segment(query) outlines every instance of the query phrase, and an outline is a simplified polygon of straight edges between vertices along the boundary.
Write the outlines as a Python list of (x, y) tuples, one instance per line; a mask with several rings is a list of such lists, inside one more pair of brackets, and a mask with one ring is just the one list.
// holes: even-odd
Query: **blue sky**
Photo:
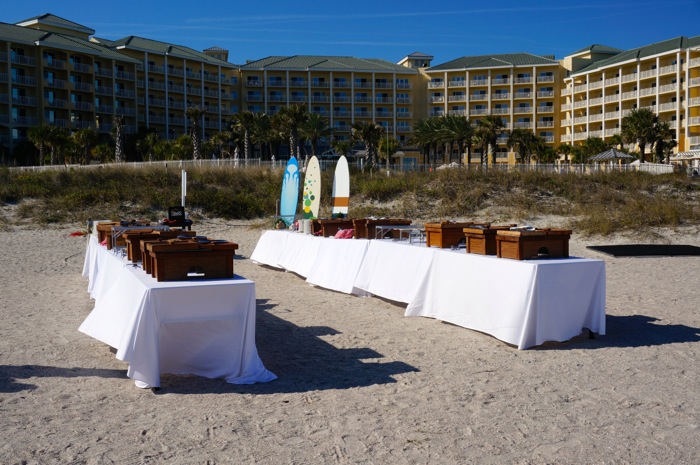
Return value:
[(476, 1), (443, 0), (436, 2), (409, 0), (339, 1), (263, 0), (199, 1), (195, 0), (92, 2), (68, 0), (13, 0), (0, 11), (0, 21), (12, 23), (45, 13), (52, 13), (96, 30), (96, 36), (111, 39), (134, 35), (186, 46), (200, 50), (216, 45), (230, 50), (230, 61), (238, 64), (272, 55), (335, 55), (385, 59), (394, 62), (415, 51), (434, 55), (434, 65), (467, 55), (525, 52), (543, 55), (555, 55), (557, 59), (594, 43), (629, 49), (676, 37), (700, 35), (700, 0), (650, 0), (528, 1), (524, 0)]

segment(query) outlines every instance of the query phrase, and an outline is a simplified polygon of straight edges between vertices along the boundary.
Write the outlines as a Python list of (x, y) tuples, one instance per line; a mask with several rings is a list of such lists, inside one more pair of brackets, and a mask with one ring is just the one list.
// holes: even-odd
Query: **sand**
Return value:
[[(126, 364), (116, 359), (108, 347), (76, 330), (93, 306), (81, 275), (86, 239), (67, 236), (83, 225), (43, 228), (9, 225), (0, 234), (0, 273), (2, 333), (0, 340), (0, 464), (633, 464), (694, 464), (700, 455), (700, 257), (614, 258), (585, 249), (585, 245), (635, 242), (633, 237), (589, 238), (571, 237), (571, 255), (605, 259), (607, 274), (607, 335), (590, 340), (583, 335), (565, 343), (551, 343), (522, 352), (492, 337), (431, 319), (403, 317), (404, 307), (378, 298), (360, 298), (309, 286), (297, 275), (256, 265), (248, 259), (262, 231), (247, 223), (207, 220), (194, 225), (199, 233), (240, 243), (236, 272), (257, 282), (257, 347), (265, 366), (280, 378), (270, 383), (243, 386), (192, 376), (163, 375), (161, 391), (139, 390), (126, 375)], [(699, 227), (661, 232), (656, 241), (700, 246)]]

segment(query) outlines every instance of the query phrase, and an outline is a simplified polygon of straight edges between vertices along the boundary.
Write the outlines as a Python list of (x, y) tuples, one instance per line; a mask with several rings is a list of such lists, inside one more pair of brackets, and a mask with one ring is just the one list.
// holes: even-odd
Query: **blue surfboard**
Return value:
[(294, 222), (298, 202), (299, 188), (299, 171), (297, 161), (295, 157), (291, 157), (286, 166), (283, 178), (280, 207), (280, 217), (288, 227)]

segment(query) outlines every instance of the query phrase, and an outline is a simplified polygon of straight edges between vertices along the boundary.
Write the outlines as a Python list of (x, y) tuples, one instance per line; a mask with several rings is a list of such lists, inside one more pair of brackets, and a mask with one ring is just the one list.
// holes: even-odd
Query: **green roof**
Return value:
[(325, 71), (342, 71), (379, 72), (395, 72), (405, 74), (416, 74), (419, 72), (385, 60), (336, 56), (318, 56), (296, 55), (294, 56), (273, 56), (249, 62), (240, 67), (244, 70), (260, 70), (264, 69), (283, 70), (297, 70), (310, 71), (314, 70)]
[(228, 67), (236, 67), (231, 63), (215, 58), (198, 51), (185, 46), (176, 45), (136, 36), (129, 36), (111, 42), (110, 47), (117, 49), (122, 48), (131, 49), (164, 55), (168, 55), (175, 56), (180, 58), (196, 60), (201, 62)]
[(615, 54), (625, 51), (623, 50), (608, 46), (599, 44), (593, 44), (589, 46), (572, 53), (571, 55), (577, 55), (585, 53), (590, 53), (611, 54)]
[(626, 62), (633, 61), (675, 50), (683, 50), (689, 47), (700, 45), (700, 36), (697, 36), (689, 38), (681, 36), (679, 37), (633, 49), (621, 52), (610, 58), (597, 61), (578, 71), (572, 75), (588, 72)]
[(113, 59), (126, 62), (138, 63), (138, 61), (119, 53), (99, 44), (70, 35), (61, 34), (52, 32), (47, 32), (35, 29), (4, 23), (0, 23), (0, 40), (8, 41), (35, 46), (39, 45), (56, 49), (81, 53), (98, 56), (107, 59)]
[(436, 71), (457, 70), (487, 68), (541, 65), (558, 65), (558, 61), (551, 58), (525, 53), (515, 53), (513, 54), (503, 54), (472, 56), (465, 56), (445, 63), (430, 67), (427, 71)]
[(52, 14), (48, 13), (37, 16), (15, 23), (17, 26), (27, 26), (33, 24), (47, 24), (55, 27), (59, 27), (76, 31), (89, 35), (92, 35), (96, 32), (92, 29), (87, 27)]

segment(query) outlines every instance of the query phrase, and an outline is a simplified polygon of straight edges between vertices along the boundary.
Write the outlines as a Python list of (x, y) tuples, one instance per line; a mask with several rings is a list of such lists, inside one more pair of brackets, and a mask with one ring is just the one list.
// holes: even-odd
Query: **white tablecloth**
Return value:
[(316, 237), (284, 231), (268, 231), (263, 234), (252, 257), (276, 257), (268, 265), (284, 268), (300, 263), (298, 256), (300, 250), (308, 250), (303, 267), (295, 265), (300, 274), (313, 284), (342, 292), (360, 294), (364, 292), (407, 304), (405, 316), (427, 316), (483, 332), (523, 349), (549, 341), (565, 341), (577, 335), (585, 328), (600, 334), (605, 334), (605, 261), (579, 258), (518, 261), (443, 249), (431, 248), (387, 240), (344, 240)]
[(225, 378), (228, 383), (245, 384), (274, 380), (276, 376), (265, 368), (258, 355), (255, 343), (255, 316), (256, 308), (255, 285), (252, 281), (239, 277), (229, 280), (211, 280), (180, 282), (159, 282), (139, 268), (134, 268), (124, 259), (118, 257), (91, 238), (88, 244), (83, 274), (90, 279), (90, 287), (96, 298), (95, 307), (80, 326), (80, 331), (117, 349), (116, 357), (129, 363), (127, 376), (153, 387), (160, 386), (160, 373), (195, 374), (210, 378)]

